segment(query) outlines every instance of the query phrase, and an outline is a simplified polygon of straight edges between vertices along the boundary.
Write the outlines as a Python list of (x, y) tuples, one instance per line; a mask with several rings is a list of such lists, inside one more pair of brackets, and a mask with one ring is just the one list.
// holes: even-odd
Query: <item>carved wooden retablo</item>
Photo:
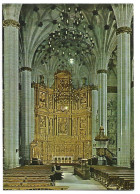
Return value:
[(72, 88), (71, 78), (71, 74), (66, 71), (60, 71), (55, 74), (55, 80), (54, 84), (52, 88), (47, 88), (46, 86), (39, 84), (35, 84), (35, 133), (34, 140), (31, 144), (30, 154), (31, 158), (37, 158), (41, 160), (45, 164), (52, 162), (65, 163), (70, 163), (78, 161), (79, 158), (91, 158), (92, 153), (91, 148), (91, 88), (88, 86), (77, 90)]

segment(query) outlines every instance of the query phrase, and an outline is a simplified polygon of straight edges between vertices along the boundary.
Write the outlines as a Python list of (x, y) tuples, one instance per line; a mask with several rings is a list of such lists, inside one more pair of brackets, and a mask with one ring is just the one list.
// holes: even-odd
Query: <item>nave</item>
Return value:
[(3, 135), (3, 148), (4, 190), (69, 190), (78, 189), (100, 190), (101, 187), (108, 190), (134, 190), (134, 184), (134, 76), (133, 39), (133, 25), (134, 17), (133, 4), (3, 4), (3, 41)]

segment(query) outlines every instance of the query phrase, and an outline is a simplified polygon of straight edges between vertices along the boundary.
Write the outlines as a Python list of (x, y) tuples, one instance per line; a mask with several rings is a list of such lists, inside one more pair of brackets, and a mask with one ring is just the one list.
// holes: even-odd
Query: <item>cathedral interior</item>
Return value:
[[(69, 185), (61, 184), (61, 177), (66, 169), (72, 168), (74, 176), (80, 177), (82, 182), (86, 179), (93, 181), (98, 181), (101, 186), (108, 190), (132, 190), (134, 187), (134, 88), (133, 33), (133, 4), (3, 4), (2, 16), (3, 18), (3, 165), (4, 177), (3, 181), (5, 190), (20, 190), (24, 189), (31, 190), (59, 190), (70, 189)], [(113, 171), (115, 175), (115, 179), (109, 176)], [(37, 177), (42, 173), (42, 178)], [(104, 173), (108, 172), (108, 177)], [(46, 175), (47, 180), (43, 179)], [(123, 177), (119, 174), (123, 173)]]

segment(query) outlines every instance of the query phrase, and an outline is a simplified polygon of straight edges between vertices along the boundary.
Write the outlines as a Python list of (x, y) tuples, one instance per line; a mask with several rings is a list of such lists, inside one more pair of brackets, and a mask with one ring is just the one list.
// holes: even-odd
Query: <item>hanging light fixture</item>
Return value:
[[(93, 26), (86, 24), (86, 22), (80, 6), (66, 6), (65, 9), (60, 10), (60, 18), (54, 19), (52, 20), (54, 25), (58, 28), (56, 30), (50, 33), (46, 42), (49, 48), (46, 48), (46, 53), (49, 53), (51, 57), (48, 58), (50, 58), (53, 56), (61, 57), (65, 60), (68, 61), (67, 56), (71, 56), (71, 59), (77, 59), (80, 53), (82, 58), (83, 57), (89, 55), (93, 55), (93, 51), (94, 47), (93, 37), (90, 37), (89, 32), (88, 34), (87, 29), (93, 30)], [(64, 48), (66, 50), (61, 51), (60, 48)], [(72, 62), (69, 61), (69, 64), (73, 63)], [(43, 59), (47, 61), (47, 58)]]

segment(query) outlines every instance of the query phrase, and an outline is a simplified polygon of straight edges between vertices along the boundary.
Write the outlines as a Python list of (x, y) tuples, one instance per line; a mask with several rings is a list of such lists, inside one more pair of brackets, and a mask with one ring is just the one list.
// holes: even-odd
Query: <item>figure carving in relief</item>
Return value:
[(41, 134), (40, 135), (40, 140), (44, 141), (45, 139), (45, 134), (43, 133)]
[(67, 88), (68, 88), (68, 80), (64, 80), (64, 87)]
[(40, 100), (41, 102), (45, 102), (45, 93), (41, 92), (40, 93)]
[(59, 90), (62, 90), (63, 88), (63, 80), (61, 80), (58, 82), (58, 86)]
[(53, 119), (51, 117), (49, 120), (49, 134), (52, 134), (53, 124)]
[(80, 130), (80, 134), (82, 137), (86, 136), (86, 131), (83, 129)]
[(52, 96), (53, 95), (49, 95), (49, 106), (51, 109), (53, 105)]
[(77, 135), (77, 131), (75, 130), (77, 130), (76, 119), (74, 119), (72, 120), (73, 126), (73, 130), (72, 135), (75, 136)]
[(46, 119), (45, 121), (46, 117), (42, 116), (40, 116), (40, 127), (46, 127)]
[(40, 107), (45, 107), (45, 93), (41, 92), (40, 93)]
[(67, 123), (67, 119), (65, 118), (59, 118), (58, 123), (59, 121), (58, 127), (60, 135), (61, 134), (67, 134), (67, 127), (68, 129)]
[(85, 130), (86, 126), (86, 120), (87, 122), (86, 118), (81, 118), (80, 121), (80, 128), (84, 128)]
[(63, 79), (61, 80), (60, 81), (60, 88), (64, 89), (65, 87), (65, 90), (68, 86), (68, 80), (67, 79)]
[(80, 104), (85, 103), (87, 102), (86, 93), (81, 93), (80, 98), (81, 98), (80, 102), (82, 103)]
[(65, 84), (64, 85), (64, 80), (60, 80), (62, 81), (60, 83), (62, 88), (64, 88)]

